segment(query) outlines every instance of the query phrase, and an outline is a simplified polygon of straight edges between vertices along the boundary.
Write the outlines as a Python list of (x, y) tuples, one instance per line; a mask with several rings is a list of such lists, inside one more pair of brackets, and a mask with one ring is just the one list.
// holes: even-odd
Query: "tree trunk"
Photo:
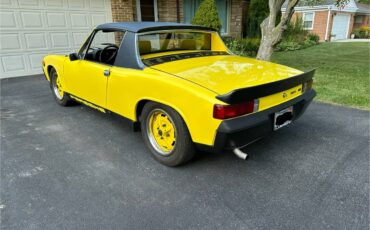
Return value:
[(274, 26), (271, 26), (270, 20), (271, 16), (271, 11), (269, 17), (264, 20), (261, 24), (261, 36), (262, 34), (261, 42), (257, 55), (257, 59), (269, 61), (273, 52), (274, 41), (274, 37), (273, 32)]
[(274, 46), (270, 37), (266, 37), (264, 41), (262, 42), (261, 40), (261, 44), (260, 44), (257, 56), (257, 59), (264, 60), (265, 60), (269, 61), (273, 52), (273, 46)]
[(269, 8), (270, 12), (268, 17), (262, 22), (260, 26), (262, 35), (261, 42), (257, 55), (257, 59), (270, 61), (273, 49), (276, 44), (281, 41), (282, 35), (287, 24), (290, 20), (294, 12), (294, 8), (297, 4), (299, 0), (289, 0), (285, 12), (282, 16), (280, 21), (278, 25), (276, 25), (278, 15), (285, 0), (269, 0)]

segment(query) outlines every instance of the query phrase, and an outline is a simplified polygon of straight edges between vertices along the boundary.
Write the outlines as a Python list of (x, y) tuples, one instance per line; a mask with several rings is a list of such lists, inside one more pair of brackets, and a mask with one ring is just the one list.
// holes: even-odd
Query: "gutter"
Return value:
[(330, 38), (328, 38), (328, 34), (329, 30), (328, 32), (329, 28), (329, 24), (331, 16), (331, 6), (328, 6), (328, 13), (327, 22), (325, 36), (325, 40), (328, 41), (329, 41)]

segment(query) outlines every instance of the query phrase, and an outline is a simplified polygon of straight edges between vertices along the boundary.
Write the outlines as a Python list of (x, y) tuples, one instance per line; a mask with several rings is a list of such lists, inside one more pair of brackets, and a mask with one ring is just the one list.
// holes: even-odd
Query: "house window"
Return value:
[[(222, 26), (221, 27), (221, 34), (228, 34), (229, 28), (229, 11), (230, 7), (229, 4), (230, 0), (215, 0), (218, 12), (221, 22)], [(200, 0), (184, 0), (184, 19), (185, 23), (190, 23), (194, 16), (199, 6), (202, 1)]]
[(310, 12), (308, 13), (304, 13), (303, 16), (303, 28), (308, 30), (312, 30), (313, 28), (314, 12)]
[(136, 4), (137, 18), (138, 21), (158, 21), (157, 1), (158, 0), (136, 0)]
[(355, 23), (358, 24), (362, 24), (363, 20), (363, 16), (356, 16), (355, 19)]

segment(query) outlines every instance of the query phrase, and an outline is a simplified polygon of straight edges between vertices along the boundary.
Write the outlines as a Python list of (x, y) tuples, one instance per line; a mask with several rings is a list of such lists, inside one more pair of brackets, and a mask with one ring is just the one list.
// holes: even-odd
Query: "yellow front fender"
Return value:
[(50, 81), (50, 75), (49, 77), (50, 69), (53, 68), (56, 70), (61, 81), (64, 81), (64, 63), (67, 57), (63, 55), (49, 55), (44, 57), (43, 62), (44, 63), (43, 68), (44, 73), (47, 80)]

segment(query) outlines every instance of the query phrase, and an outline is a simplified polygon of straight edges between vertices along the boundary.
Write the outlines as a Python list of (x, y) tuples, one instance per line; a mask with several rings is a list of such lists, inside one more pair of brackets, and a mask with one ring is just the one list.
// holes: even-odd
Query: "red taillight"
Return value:
[(255, 100), (247, 102), (238, 104), (230, 105), (225, 105), (215, 104), (214, 106), (213, 113), (213, 117), (217, 119), (227, 119), (247, 114), (251, 113), (258, 110), (258, 100)]

